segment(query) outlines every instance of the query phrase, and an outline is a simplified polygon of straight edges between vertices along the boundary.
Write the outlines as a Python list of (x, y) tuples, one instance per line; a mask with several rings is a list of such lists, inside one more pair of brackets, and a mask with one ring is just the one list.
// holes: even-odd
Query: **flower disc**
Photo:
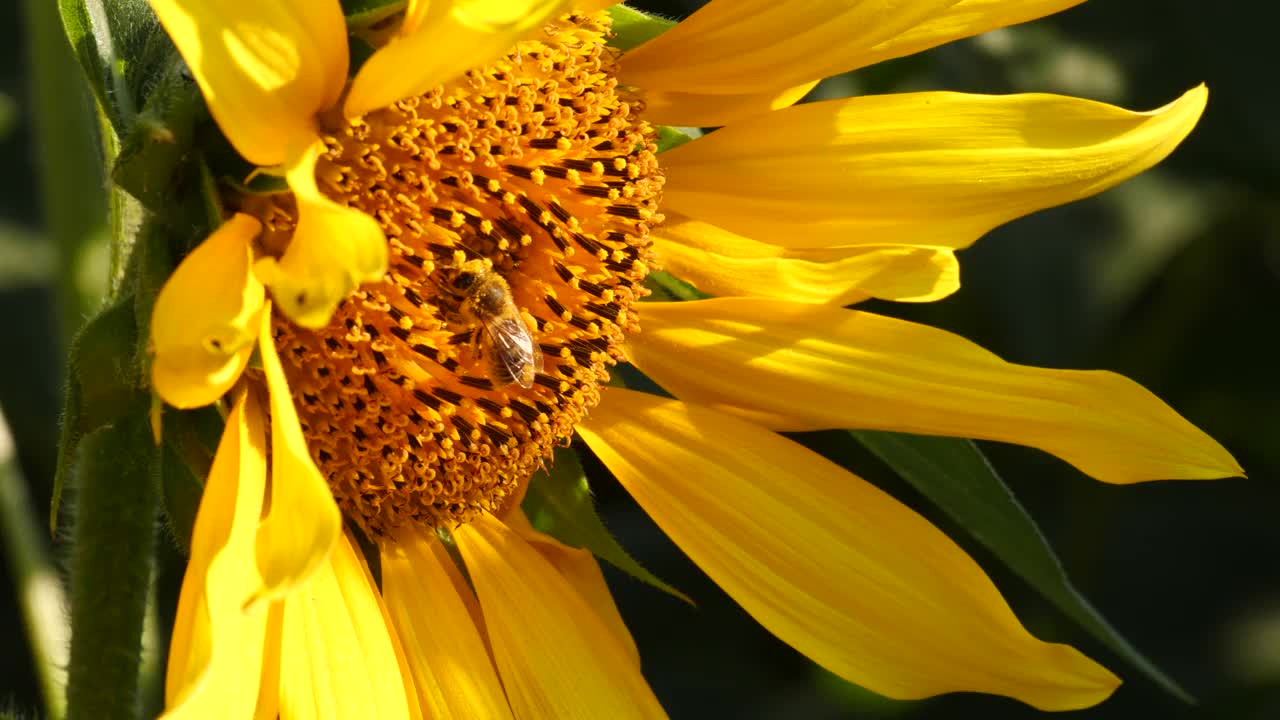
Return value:
[[(375, 535), (407, 523), (449, 528), (499, 506), (572, 434), (575, 423), (593, 406), (625, 334), (636, 326), (631, 307), (650, 268), (648, 229), (657, 222), (661, 185), (652, 129), (638, 117), (639, 104), (618, 92), (613, 51), (605, 47), (606, 17), (572, 15), (548, 26), (540, 40), (524, 42), (506, 58), (426, 93), (356, 119), (333, 122), (316, 175), (324, 194), (376, 218), (388, 238), (391, 262), (385, 278), (354, 291), (321, 330), (302, 329), (277, 314), (273, 331), (311, 452), (346, 514)], [(525, 383), (502, 371), (495, 333), (466, 287), (475, 279), (489, 282), (488, 300), (507, 309), (507, 334), (522, 334), (541, 354), (541, 371), (529, 364)], [(291, 195), (241, 198), (242, 207), (265, 221), (261, 252), (279, 257), (287, 245), (298, 216)]]

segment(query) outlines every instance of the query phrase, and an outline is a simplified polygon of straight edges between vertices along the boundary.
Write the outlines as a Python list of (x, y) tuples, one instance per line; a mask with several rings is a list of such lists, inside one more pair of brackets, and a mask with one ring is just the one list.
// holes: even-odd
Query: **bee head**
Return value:
[(451, 274), (447, 276), (447, 284), (454, 293), (465, 294), (472, 290), (485, 274), (489, 272), (491, 266), (483, 259), (475, 259), (464, 262)]
[(462, 291), (466, 291), (471, 288), (475, 281), (476, 277), (475, 273), (469, 270), (463, 270), (452, 278), (451, 285), (455, 290)]

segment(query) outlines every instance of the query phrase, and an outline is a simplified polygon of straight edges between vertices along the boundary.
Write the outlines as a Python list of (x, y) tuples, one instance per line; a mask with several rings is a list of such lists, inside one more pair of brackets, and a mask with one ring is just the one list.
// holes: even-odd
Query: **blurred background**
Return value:
[[(1041, 638), (1073, 643), (1126, 679), (1112, 701), (1076, 715), (1087, 718), (1280, 718), (1280, 504), (1280, 383), (1276, 379), (1276, 326), (1280, 311), (1280, 95), (1274, 91), (1274, 8), (1259, 4), (1216, 13), (1191, 0), (1130, 0), (1088, 3), (1047, 19), (981, 36), (825, 82), (814, 97), (930, 89), (991, 93), (1035, 91), (1071, 94), (1144, 110), (1161, 106), (1202, 81), (1210, 86), (1210, 105), (1197, 131), (1162, 165), (1096, 198), (1036, 214), (1000, 228), (963, 253), (964, 288), (946, 301), (922, 306), (876, 305), (870, 309), (940, 326), (967, 336), (1010, 361), (1051, 367), (1113, 370), (1139, 381), (1230, 449), (1251, 478), (1106, 487), (1043, 453), (988, 443), (982, 447), (1048, 537), (1076, 585), (1132, 643), (1200, 700), (1196, 707), (1176, 701), (1088, 637), (859, 447), (832, 437), (804, 438), (938, 522), (983, 564), (1027, 625)], [(106, 270), (100, 244), (82, 240), (105, 232), (104, 193), (86, 95), (68, 52), (59, 65), (41, 44), (62, 42), (48, 0), (0, 4), (0, 182), (0, 404), (14, 441), (16, 459), (0, 477), (4, 503), (27, 503), (35, 526), (43, 529), (51, 492), (66, 341), (104, 290)], [(1027, 718), (1038, 714), (1012, 700), (960, 694), (910, 704), (884, 700), (835, 679), (760, 628), (681, 554), (615, 484), (595, 485), (604, 520), (641, 563), (697, 600), (696, 609), (607, 568), (618, 603), (639, 644), (647, 676), (673, 718)], [(9, 545), (0, 562), (0, 709), (40, 717), (40, 694), (15, 582), (26, 562), (47, 551), (57, 567), (66, 549), (54, 541), (23, 561)], [(170, 549), (157, 580), (162, 616), (172, 611), (183, 560)], [(40, 168), (49, 162), (79, 169), (60, 180), (58, 205), (48, 205)], [(640, 3), (673, 18), (686, 15), (698, 2)], [(9, 454), (0, 436), (0, 463)]]

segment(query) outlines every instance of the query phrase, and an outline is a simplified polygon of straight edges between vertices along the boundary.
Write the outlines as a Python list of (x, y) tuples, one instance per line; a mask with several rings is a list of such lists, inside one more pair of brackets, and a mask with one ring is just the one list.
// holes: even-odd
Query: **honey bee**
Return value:
[(509, 285), (499, 273), (493, 270), (489, 262), (482, 259), (474, 259), (462, 263), (446, 280), (449, 291), (459, 298), (459, 312), (467, 322), (483, 326), (484, 331), (477, 341), (482, 353), (489, 363), (491, 378), (503, 384), (515, 383), (526, 389), (532, 387), (536, 373), (543, 371), (543, 359), (540, 350), (513, 299)]

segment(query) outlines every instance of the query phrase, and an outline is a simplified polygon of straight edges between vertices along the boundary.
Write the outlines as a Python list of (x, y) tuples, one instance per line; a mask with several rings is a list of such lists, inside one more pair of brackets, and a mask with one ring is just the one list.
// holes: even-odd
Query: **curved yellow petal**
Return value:
[(677, 25), (624, 55), (619, 76), (621, 82), (641, 88), (688, 93), (746, 94), (791, 87), (849, 70), (848, 56), (858, 49), (868, 49), (953, 6), (958, 0), (812, 0), (802, 3), (780, 3), (775, 0), (713, 0)]
[[(696, 14), (651, 44), (634, 50), (623, 58), (623, 80), (643, 88), (647, 106), (645, 116), (650, 122), (670, 125), (723, 126), (769, 109), (787, 107), (800, 99), (820, 79), (995, 29), (1049, 15), (1077, 4), (1084, 0), (961, 0), (957, 2), (915, 3), (830, 3), (847, 13), (883, 13), (877, 23), (838, 37), (817, 52), (805, 45), (801, 35), (772, 34), (767, 24), (772, 19), (762, 16), (736, 18), (728, 25), (738, 33), (717, 38), (724, 45), (744, 44), (755, 58), (759, 50), (753, 43), (765, 41), (772, 53), (790, 53), (795, 57), (760, 69), (747, 84), (695, 88), (694, 83), (716, 80), (716, 71), (736, 71), (728, 60), (740, 57), (734, 49), (689, 75), (681, 59), (692, 48), (704, 48), (702, 37), (692, 38), (698, 28), (688, 24)], [(820, 34), (828, 21), (822, 14), (831, 10), (812, 3), (797, 6), (774, 3), (776, 11), (788, 10), (791, 22)], [(713, 17), (739, 4), (726, 2), (704, 5), (702, 22), (713, 25)], [(665, 44), (671, 52), (659, 52)]]
[(875, 245), (806, 249), (763, 244), (712, 225), (672, 213), (651, 235), (661, 267), (708, 294), (720, 296), (754, 296), (796, 301), (847, 305), (870, 297), (909, 302), (926, 302), (940, 299), (960, 288), (959, 263), (951, 249), (934, 247)]
[(1061, 710), (1091, 706), (1110, 696), (1120, 680), (1069, 646), (1042, 642), (1026, 632), (980, 567), (930, 522), (868, 483), (800, 445), (743, 420), (697, 406), (619, 389), (609, 389), (587, 422), (579, 426), (579, 434), (655, 521), (706, 573), (769, 631), (839, 676), (889, 697), (911, 699), (955, 691), (977, 691), (1011, 696), (1042, 709)]
[(170, 645), (165, 694), (165, 719), (249, 717), (254, 710), (262, 668), (267, 612), (243, 612), (242, 605), (260, 582), (253, 560), (254, 536), (265, 493), (266, 471), (266, 450), (262, 411), (251, 393), (241, 392), (232, 406), (204, 490), (192, 533), (191, 554), (184, 578)]
[(1042, 369), (1008, 363), (963, 338), (938, 329), (873, 314), (824, 306), (745, 298), (678, 303), (645, 303), (641, 310), (644, 332), (628, 340), (627, 355), (641, 370), (678, 397), (738, 414), (775, 429), (863, 428), (997, 440), (1039, 448), (1106, 482), (1125, 483), (1168, 478), (1203, 479), (1242, 475), (1240, 467), (1223, 447), (1135, 382), (1111, 372)]
[(728, 125), (751, 116), (785, 108), (794, 104), (810, 92), (819, 82), (815, 80), (788, 87), (736, 94), (685, 92), (644, 88), (645, 106), (644, 119), (652, 124), (681, 126), (714, 127)]
[(511, 712), (481, 632), (472, 620), (465, 602), (453, 589), (452, 562), (433, 532), (407, 525), (381, 546), (382, 589), (388, 610), (404, 648), (425, 716), (442, 720), (480, 718), (511, 718)]
[(640, 655), (633, 638), (618, 610), (595, 556), (587, 549), (570, 547), (550, 536), (535, 529), (529, 522), (522, 510), (518, 509), (502, 519), (547, 560), (593, 609), (609, 630), (611, 634), (638, 668), (640, 664)]
[(344, 112), (348, 118), (355, 118), (405, 98), (420, 94), (460, 76), (469, 69), (489, 63), (511, 52), (517, 43), (564, 9), (568, 4), (566, 0), (435, 0), (423, 8), (417, 8), (407, 29), (373, 54), (361, 68), (345, 101)]
[(516, 717), (594, 720), (667, 717), (636, 666), (583, 597), (528, 542), (498, 520), (486, 515), (456, 530), (454, 534), (484, 613), (497, 665)]
[(253, 716), (254, 720), (279, 720), (279, 700), (281, 665), (281, 653), (284, 603), (280, 599), (267, 603), (267, 640), (263, 652), (262, 674), (256, 708)]
[(158, 294), (152, 314), (150, 333), (153, 352), (152, 383), (157, 393), (171, 406), (189, 408), (210, 404), (227, 392), (239, 377), (252, 354), (264, 300), (263, 288), (251, 271), (252, 252), (250, 242), (260, 230), (260, 223), (249, 215), (237, 214), (215, 231), (182, 261)]
[(317, 3), (306, 0), (257, 0), (251, 3), (234, 0), (151, 0), (151, 6), (188, 64), (217, 123), (237, 151), (250, 162), (262, 166), (278, 165), (286, 160), (285, 151), (308, 138), (316, 138), (315, 114), (336, 102), (347, 80), (348, 57), (345, 21), (339, 3), (331, 1)]
[(334, 309), (361, 283), (379, 280), (386, 273), (388, 253), (386, 240), (376, 221), (362, 212), (335, 203), (320, 192), (315, 179), (315, 165), (324, 148), (322, 141), (308, 146), (287, 169), (287, 180), (297, 202), (299, 218), (294, 234), (282, 258), (264, 257), (255, 263), (254, 270), (259, 279), (271, 289), (273, 298), (284, 314), (297, 324), (309, 328), (319, 328), (327, 324)]
[(1192, 130), (1204, 107), (1208, 91), (1201, 85), (1160, 110), (1138, 113), (1091, 101), (1048, 95), (985, 96), (935, 92), (861, 97), (802, 105), (758, 116), (709, 134), (664, 153), (664, 208), (767, 243), (799, 248), (888, 243), (963, 248), (994, 227), (1024, 214), (1098, 193), (1159, 162)]
[(349, 537), (344, 533), (337, 541), (328, 561), (320, 566), (297, 591), (283, 600), (284, 609), (281, 648), (279, 701), (280, 717), (295, 720), (315, 718), (376, 718), (380, 720), (409, 720), (413, 715), (408, 706), (414, 691), (401, 672), (400, 661), (373, 580)]
[(260, 522), (256, 542), (256, 557), (263, 584), (259, 597), (284, 594), (292, 590), (323, 564), (332, 550), (341, 530), (341, 517), (328, 485), (311, 459), (272, 337), (269, 305), (261, 324), (259, 347), (270, 398), (272, 464), (270, 501), (267, 516)]
[(849, 70), (867, 66), (885, 60), (909, 55), (956, 40), (973, 36), (992, 30), (1025, 22), (1057, 13), (1084, 2), (1084, 0), (961, 0), (944, 11), (927, 17), (920, 23), (853, 57)]

